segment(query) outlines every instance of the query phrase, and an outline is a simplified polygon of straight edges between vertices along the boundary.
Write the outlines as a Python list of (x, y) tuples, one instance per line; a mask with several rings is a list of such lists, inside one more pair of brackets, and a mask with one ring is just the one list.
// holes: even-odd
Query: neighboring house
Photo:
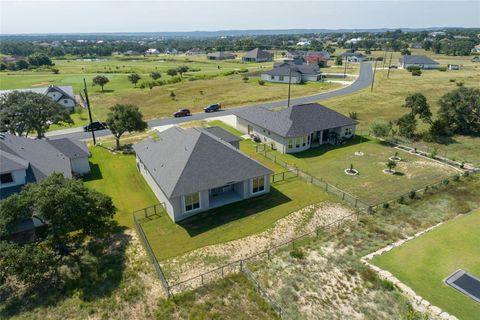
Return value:
[(235, 55), (231, 53), (225, 52), (213, 52), (207, 54), (207, 59), (210, 60), (222, 60), (235, 59)]
[(259, 137), (263, 143), (269, 144), (273, 148), (283, 153), (294, 153), (302, 151), (325, 144), (337, 144), (354, 136), (357, 123), (356, 121), (324, 106), (316, 103), (297, 105), (277, 111), (259, 107), (242, 110), (237, 113), (237, 129), (250, 135)]
[(50, 97), (54, 101), (66, 107), (71, 113), (74, 110), (76, 103), (75, 97), (72, 86), (54, 86), (52, 85), (48, 87), (30, 88), (26, 88), (7, 90), (0, 90), (0, 96), (16, 91), (34, 92), (46, 95)]
[(343, 61), (354, 62), (362, 62), (366, 60), (367, 58), (366, 56), (361, 53), (355, 52), (345, 52), (341, 54), (341, 56)]
[(317, 64), (321, 62), (326, 62), (330, 59), (330, 55), (328, 52), (324, 51), (317, 52), (315, 51), (309, 51), (303, 57), (306, 63), (311, 64)]
[(448, 69), (451, 70), (460, 70), (460, 65), (456, 64), (448, 64)]
[(400, 65), (403, 68), (407, 68), (411, 66), (416, 66), (421, 68), (422, 69), (438, 69), (440, 65), (439, 63), (426, 56), (422, 55), (404, 55), (399, 59)]
[(215, 127), (209, 127), (201, 129), (204, 130), (210, 133), (224, 141), (230, 144), (237, 149), (241, 148), (240, 147), (240, 141), (242, 141), (242, 138), (232, 134), (225, 130), (219, 127), (213, 126)]
[(303, 64), (299, 65), (294, 63), (283, 63), (276, 66), (271, 70), (261, 74), (261, 79), (270, 82), (291, 83), (295, 84), (302, 83), (309, 81), (317, 81), (321, 80), (321, 76), (320, 69), (317, 64)]
[(174, 48), (169, 48), (165, 49), (164, 53), (167, 54), (177, 54), (178, 52), (178, 50)]
[(204, 211), (238, 201), (268, 193), (270, 189), (270, 178), (271, 170), (240, 152), (239, 150), (215, 135), (212, 131), (198, 128), (184, 129), (177, 127), (172, 127), (158, 134), (158, 139), (150, 138), (133, 145), (137, 159), (137, 167), (159, 200), (163, 203), (168, 214), (173, 221), (177, 222)]
[(411, 43), (410, 46), (410, 48), (415, 49), (421, 49), (423, 48), (422, 44), (418, 43)]
[(311, 42), (308, 40), (301, 40), (295, 44), (298, 46), (307, 46), (311, 45)]
[(129, 51), (125, 51), (123, 54), (126, 56), (136, 56), (143, 55), (140, 52), (131, 50), (127, 50)]
[(477, 45), (472, 49), (472, 53), (480, 53), (480, 44), (478, 45)]
[(195, 55), (204, 54), (206, 53), (205, 50), (198, 48), (193, 48), (185, 52), (186, 55)]
[(24, 218), (18, 218), (15, 220), (13, 228), (4, 236), (0, 235), (0, 238), (2, 238), (19, 243), (25, 243), (32, 242), (38, 240), (40, 235), (47, 225), (43, 220), (38, 217), (34, 215), (35, 216)]
[(267, 51), (257, 48), (248, 52), (242, 57), (242, 61), (247, 62), (266, 62), (273, 61), (273, 54)]
[(146, 54), (160, 54), (160, 51), (154, 48), (149, 48), (151, 49), (147, 49), (145, 53)]
[(0, 133), (0, 199), (7, 197), (13, 193), (20, 191), (22, 186), (27, 183), (40, 181), (44, 179), (54, 172), (62, 173), (65, 178), (71, 178), (77, 175), (83, 175), (91, 171), (90, 170), (88, 159), (90, 155), (87, 148), (83, 142), (75, 141), (65, 138), (57, 140), (37, 140), (21, 137), (6, 133)]

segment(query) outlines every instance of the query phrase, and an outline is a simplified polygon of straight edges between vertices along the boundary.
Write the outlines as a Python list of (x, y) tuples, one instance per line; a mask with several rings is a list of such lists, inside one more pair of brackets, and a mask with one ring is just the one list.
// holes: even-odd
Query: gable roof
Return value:
[(361, 53), (357, 52), (345, 52), (340, 55), (343, 57), (353, 57), (362, 58), (366, 58), (366, 56)]
[(88, 157), (90, 154), (88, 149), (84, 143), (80, 141), (73, 140), (66, 138), (59, 138), (61, 139), (48, 140), (49, 143), (65, 155), (70, 159), (74, 159)]
[(231, 53), (227, 52), (222, 52), (218, 51), (216, 52), (208, 53), (207, 55), (208, 57), (225, 58), (235, 58), (235, 55)]
[(5, 133), (0, 136), (0, 149), (2, 153), (8, 153), (24, 160), (29, 163), (35, 181), (42, 180), (54, 172), (62, 173), (67, 178), (72, 178), (72, 173), (70, 159), (64, 154), (57, 149), (46, 140), (36, 140)]
[(206, 130), (195, 128), (185, 130), (177, 127), (172, 127), (160, 133), (157, 132), (158, 140), (150, 139), (134, 144), (133, 149), (152, 177), (167, 197), (174, 197), (222, 186), (231, 183), (238, 182), (255, 177), (271, 174), (271, 170), (251, 159), (226, 142), (213, 135)]
[(2, 150), (2, 152), (0, 152), (0, 173), (4, 173), (11, 172), (17, 170), (26, 170), (28, 167), (29, 163), (23, 159), (11, 153)]
[(259, 49), (260, 48), (256, 48), (252, 50), (245, 53), (244, 57), (247, 58), (270, 58), (274, 55), (273, 54), (267, 51)]
[(268, 130), (278, 134), (283, 137), (298, 137), (308, 135), (315, 131), (330, 129), (350, 125), (356, 125), (358, 122), (324, 106), (316, 103), (309, 104), (297, 105), (277, 111), (272, 110), (259, 107), (249, 108), (238, 112), (237, 116)]
[(439, 64), (439, 63), (428, 57), (423, 55), (405, 55), (400, 58), (400, 62), (407, 64)]
[(63, 95), (73, 100), (75, 100), (75, 95), (74, 95), (72, 86), (54, 86), (52, 85), (47, 87), (29, 88), (24, 88), (5, 90), (0, 90), (0, 95), (4, 95), (10, 93), (14, 91), (27, 92), (33, 92), (46, 95), (47, 94), (52, 91), (57, 91), (61, 93)]
[(316, 75), (320, 74), (320, 69), (318, 65), (310, 64), (302, 64), (298, 65), (294, 63), (283, 63), (273, 67), (275, 68), (264, 73), (270, 75), (288, 76), (290, 73), (290, 69), (291, 67), (292, 76), (303, 75), (301, 74), (308, 75)]
[(242, 141), (242, 138), (239, 137), (231, 133), (220, 127), (214, 126), (212, 127), (203, 128), (202, 130), (204, 130), (215, 136), (228, 143)]

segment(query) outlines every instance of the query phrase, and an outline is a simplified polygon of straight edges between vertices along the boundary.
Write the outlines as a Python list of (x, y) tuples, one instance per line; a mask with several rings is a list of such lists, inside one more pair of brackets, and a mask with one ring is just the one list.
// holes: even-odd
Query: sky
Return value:
[(104, 1), (84, 0), (42, 1), (16, 1), (0, 0), (0, 33), (5, 34), (28, 33), (90, 33), (113, 32), (156, 32), (179, 31), (206, 31), (250, 29), (350, 29), (395, 28), (458, 27), (480, 27), (480, 0), (472, 1), (415, 1), (409, 0), (355, 1), (276, 1), (272, 0), (260, 1), (247, 0), (241, 1), (131, 1), (108, 0)]

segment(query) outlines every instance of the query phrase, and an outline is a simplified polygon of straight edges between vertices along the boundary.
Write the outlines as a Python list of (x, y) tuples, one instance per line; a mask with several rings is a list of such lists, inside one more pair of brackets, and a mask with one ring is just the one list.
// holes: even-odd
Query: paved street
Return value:
[[(310, 103), (335, 97), (350, 94), (370, 86), (373, 78), (373, 70), (370, 62), (361, 63), (359, 77), (350, 85), (337, 90), (298, 98), (291, 99), (291, 105)], [(209, 118), (233, 114), (241, 109), (261, 106), (267, 108), (273, 108), (285, 106), (287, 105), (287, 100), (283, 100), (273, 102), (243, 106), (222, 110), (221, 112), (207, 113), (196, 113), (189, 117), (177, 118), (168, 118), (149, 120), (148, 123), (149, 127), (164, 126), (164, 125), (175, 124), (197, 120), (203, 120)], [(45, 135), (51, 139), (63, 138), (64, 137), (83, 140), (91, 138), (91, 133), (86, 133), (80, 128), (74, 128), (50, 132)], [(109, 135), (111, 134), (109, 130), (95, 131), (95, 134), (98, 137)]]

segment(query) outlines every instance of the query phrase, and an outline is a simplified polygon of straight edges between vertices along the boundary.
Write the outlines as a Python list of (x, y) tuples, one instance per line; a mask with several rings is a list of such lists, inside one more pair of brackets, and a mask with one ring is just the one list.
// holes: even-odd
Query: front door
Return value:
[(329, 137), (329, 129), (325, 130), (324, 129), (323, 134), (322, 141), (323, 143), (328, 141)]
[(249, 125), (248, 124), (247, 131), (249, 135), (253, 134), (253, 127)]

